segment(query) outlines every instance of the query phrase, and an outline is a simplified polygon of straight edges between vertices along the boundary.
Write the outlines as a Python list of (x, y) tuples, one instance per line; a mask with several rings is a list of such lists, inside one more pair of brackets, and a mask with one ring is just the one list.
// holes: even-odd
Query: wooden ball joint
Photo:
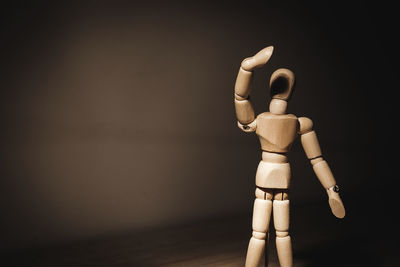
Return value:
[(263, 49), (253, 56), (243, 60), (239, 69), (235, 85), (234, 101), (238, 127), (245, 132), (255, 132), (259, 138), (262, 151), (262, 157), (257, 169), (255, 180), (256, 186), (252, 225), (253, 232), (248, 247), (245, 267), (252, 267), (258, 266), (265, 249), (271, 215), (272, 213), (276, 235), (276, 246), (279, 262), (282, 267), (288, 267), (293, 265), (291, 241), (289, 233), (289, 198), (288, 189), (290, 185), (291, 171), (287, 156), (292, 144), (298, 135), (300, 135), (301, 143), (316, 175), (327, 194), (331, 211), (337, 217), (342, 219), (345, 215), (345, 209), (339, 194), (339, 189), (327, 162), (323, 159), (320, 146), (311, 119), (304, 117), (297, 117), (292, 114), (286, 114), (287, 105), (295, 85), (295, 77), (293, 72), (288, 69), (282, 68), (272, 73), (270, 81), (271, 99), (268, 111), (255, 116), (254, 110), (249, 98), (251, 87), (251, 81), (254, 70), (266, 64), (269, 60), (273, 52), (273, 47), (269, 46)]

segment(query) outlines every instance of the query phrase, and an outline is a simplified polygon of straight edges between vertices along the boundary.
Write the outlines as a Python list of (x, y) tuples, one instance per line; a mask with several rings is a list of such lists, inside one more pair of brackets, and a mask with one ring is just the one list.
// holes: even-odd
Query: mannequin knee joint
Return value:
[(254, 231), (253, 230), (252, 235), (253, 237), (257, 239), (264, 240), (266, 237), (266, 233)]
[(285, 237), (289, 235), (289, 232), (287, 231), (278, 231), (277, 229), (276, 234), (276, 236), (279, 237)]

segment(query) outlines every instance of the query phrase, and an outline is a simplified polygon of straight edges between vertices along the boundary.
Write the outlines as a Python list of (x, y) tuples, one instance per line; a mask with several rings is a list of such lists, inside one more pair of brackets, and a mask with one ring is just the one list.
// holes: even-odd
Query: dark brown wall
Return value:
[[(256, 136), (242, 133), (236, 126), (233, 105), (233, 86), (241, 60), (268, 45), (275, 45), (274, 55), (267, 66), (256, 71), (252, 98), (258, 113), (266, 110), (269, 99), (266, 83), (271, 73), (278, 67), (289, 67), (297, 76), (297, 87), (289, 106), (289, 113), (312, 118), (324, 153), (342, 189), (342, 196), (355, 217), (362, 213), (360, 196), (372, 195), (372, 188), (385, 188), (394, 184), (388, 173), (376, 186), (375, 174), (379, 173), (376, 162), (388, 141), (376, 142), (382, 120), (390, 133), (390, 119), (379, 114), (388, 114), (392, 107), (381, 102), (391, 100), (377, 90), (389, 84), (392, 70), (379, 61), (391, 59), (382, 28), (383, 22), (376, 19), (374, 8), (365, 5), (343, 6), (339, 2), (330, 6), (249, 2), (237, 4), (228, 1), (217, 4), (202, 2), (197, 3), (157, 2), (148, 3), (87, 1), (79, 4), (58, 4), (47, 2), (14, 4), (4, 9), (1, 51), (1, 168), (0, 203), (2, 210), (1, 245), (9, 248), (24, 247), (130, 230), (175, 224), (213, 216), (249, 212), (252, 207), (255, 171), (260, 157), (260, 150)], [(291, 153), (293, 176), (291, 199), (295, 206), (327, 200), (297, 140)]]

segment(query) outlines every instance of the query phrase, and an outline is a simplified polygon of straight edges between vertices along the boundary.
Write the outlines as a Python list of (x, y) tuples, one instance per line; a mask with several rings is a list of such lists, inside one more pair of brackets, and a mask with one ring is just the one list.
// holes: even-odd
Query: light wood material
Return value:
[(267, 233), (254, 231), (253, 230), (252, 235), (253, 237), (257, 239), (264, 240), (266, 239)]
[(289, 231), (289, 200), (274, 200), (273, 203), (273, 214), (274, 226), (276, 231), (285, 232)]
[(236, 110), (236, 116), (238, 120), (241, 124), (248, 124), (254, 121), (255, 117), (254, 112), (254, 110), (250, 101), (248, 100), (239, 100), (235, 99), (234, 101)]
[[(265, 195), (259, 193), (263, 190), (256, 190), (256, 198), (254, 202), (253, 213), (252, 227), (253, 231), (252, 236), (249, 242), (248, 251), (246, 261), (246, 267), (256, 267), (261, 260), (265, 247), (265, 241), (269, 226), (272, 208), (272, 200), (268, 199), (264, 199)], [(257, 198), (260, 196), (262, 198)], [(272, 194), (270, 197), (272, 198)]]
[(280, 68), (273, 72), (270, 79), (270, 86), (271, 96), (273, 99), (277, 99), (288, 100), (290, 97), (292, 93), (294, 86), (295, 81), (295, 77), (294, 73), (290, 70), (285, 68)]
[(255, 191), (255, 197), (261, 199), (272, 200), (274, 195), (273, 196), (273, 191), (272, 189), (268, 189), (264, 188), (262, 189), (258, 187), (257, 187)]
[(256, 129), (254, 123), (251, 127), (246, 126), (255, 120), (254, 109), (249, 99), (248, 99), (251, 89), (252, 71), (256, 68), (260, 67), (267, 63), (271, 56), (274, 48), (270, 46), (263, 49), (256, 54), (252, 57), (247, 58), (242, 61), (237, 77), (235, 84), (235, 101), (234, 99), (235, 106), (236, 116), (239, 123), (238, 125), (240, 129), (246, 132), (252, 132)]
[(332, 172), (327, 162), (322, 158), (322, 154), (316, 133), (312, 130), (313, 124), (311, 120), (305, 117), (299, 117), (299, 132), (301, 135), (301, 142), (305, 152), (311, 163), (314, 171), (321, 184), (327, 191), (329, 201), (328, 202), (330, 206), (332, 213), (337, 217), (342, 219), (345, 215), (345, 209), (342, 201), (338, 193), (333, 191), (336, 185), (336, 181)]
[(299, 134), (304, 134), (312, 130), (313, 128), (313, 124), (312, 120), (306, 117), (300, 117), (298, 118), (299, 126)]
[(336, 182), (334, 177), (332, 173), (330, 167), (329, 169), (328, 163), (324, 160), (323, 160), (313, 165), (313, 167), (314, 171), (319, 180), (324, 188), (327, 189), (336, 185)]
[(295, 74), (288, 69), (282, 68), (273, 72), (270, 79), (271, 99), (269, 106), (269, 112), (262, 113), (255, 117), (254, 110), (249, 99), (251, 88), (251, 81), (254, 69), (266, 64), (272, 55), (273, 47), (266, 47), (252, 57), (247, 58), (242, 61), (236, 80), (234, 97), (236, 114), (239, 128), (246, 132), (254, 132), (258, 135), (262, 151), (262, 158), (257, 169), (255, 182), (257, 187), (255, 193), (256, 197), (253, 212), (253, 233), (249, 242), (245, 267), (255, 267), (259, 264), (266, 245), (265, 240), (268, 235), (268, 229), (270, 222), (271, 210), (273, 214), (273, 219), (276, 232), (276, 247), (280, 265), (286, 267), (291, 267), (293, 263), (291, 240), (289, 233), (289, 202), (287, 190), (290, 185), (291, 172), (287, 156), (293, 142), (299, 133), (303, 148), (313, 167), (315, 173), (322, 185), (327, 191), (329, 202), (332, 212), (336, 217), (342, 218), (346, 215), (343, 203), (339, 195), (335, 179), (326, 161), (322, 158), (322, 154), (316, 133), (313, 129), (313, 121), (306, 117), (297, 117), (292, 114), (286, 114), (287, 106), (295, 85)]
[(301, 135), (301, 142), (304, 149), (306, 156), (307, 154), (308, 159), (312, 159), (321, 156), (322, 154), (318, 140), (317, 136), (315, 132), (316, 131), (310, 131), (306, 133)]
[(258, 267), (264, 252), (265, 248), (265, 240), (262, 240), (252, 237), (249, 242), (246, 259), (245, 266), (246, 267)]
[(344, 218), (345, 216), (345, 209), (342, 201), (338, 193), (334, 191), (334, 187), (330, 187), (327, 191), (329, 199), (329, 204), (331, 208), (332, 213), (338, 218)]
[(318, 158), (314, 158), (310, 160), (310, 162), (313, 166), (314, 165), (319, 162), (325, 160), (321, 157), (316, 157)]
[(235, 93), (240, 96), (244, 98), (247, 98), (250, 93), (251, 89), (252, 73), (252, 72), (244, 70), (241, 66), (236, 80), (235, 87)]
[(252, 57), (247, 58), (242, 61), (241, 66), (244, 70), (249, 71), (251, 71), (266, 64), (272, 55), (273, 51), (273, 46), (270, 46), (265, 48), (260, 51), (255, 55)]
[(281, 154), (264, 151), (262, 153), (262, 160), (267, 162), (276, 163), (286, 163), (288, 162), (288, 158), (285, 154)]
[(289, 235), (289, 232), (287, 231), (282, 231), (276, 230), (276, 237), (285, 237)]
[(248, 97), (243, 97), (235, 93), (234, 94), (234, 98), (237, 100), (246, 100), (247, 98)]
[(276, 232), (276, 245), (278, 257), (281, 266), (292, 266), (293, 262), (292, 250), (291, 243), (291, 239), (289, 235), (289, 209), (290, 205), (289, 200), (273, 200), (273, 215), (274, 225)]
[(256, 176), (256, 185), (260, 187), (269, 188), (280, 188), (285, 189), (289, 188), (290, 180), (291, 176), (291, 172), (289, 163), (276, 163), (264, 161), (260, 161), (257, 169)]
[(281, 115), (285, 114), (286, 112), (287, 107), (287, 103), (285, 100), (277, 99), (272, 99), (269, 106), (269, 109), (272, 114)]
[(276, 240), (276, 246), (279, 262), (281, 267), (292, 267), (293, 265), (293, 258), (292, 251), (291, 238), (290, 236), (287, 236), (283, 237), (277, 237)]
[(265, 112), (257, 116), (257, 127), (256, 132), (259, 137), (261, 145), (262, 150), (272, 152), (284, 153), (289, 151), (291, 146), (297, 135), (297, 128), (298, 124), (297, 117), (291, 114), (279, 115), (273, 114), (269, 112)]
[(241, 124), (238, 120), (237, 124), (240, 129), (245, 132), (254, 132), (256, 131), (257, 123), (256, 125), (256, 120), (254, 120), (254, 121), (248, 124)]
[(287, 200), (289, 199), (287, 191), (289, 190), (285, 189), (275, 189), (273, 190), (274, 192), (273, 199), (276, 200)]
[(257, 232), (266, 233), (267, 231), (269, 226), (272, 207), (272, 200), (262, 199), (256, 198), (254, 203), (253, 214), (252, 229)]

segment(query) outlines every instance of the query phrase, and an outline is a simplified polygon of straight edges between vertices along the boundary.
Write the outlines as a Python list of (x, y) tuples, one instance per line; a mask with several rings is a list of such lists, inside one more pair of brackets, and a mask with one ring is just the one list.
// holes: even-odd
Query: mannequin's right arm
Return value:
[(238, 121), (238, 127), (242, 130), (246, 132), (253, 132), (256, 130), (256, 126), (255, 113), (252, 105), (249, 99), (251, 88), (251, 82), (254, 68), (260, 67), (266, 64), (271, 56), (274, 48), (270, 46), (263, 49), (256, 54), (252, 57), (247, 58), (242, 61), (237, 77), (235, 85), (234, 101), (235, 105), (236, 116)]

